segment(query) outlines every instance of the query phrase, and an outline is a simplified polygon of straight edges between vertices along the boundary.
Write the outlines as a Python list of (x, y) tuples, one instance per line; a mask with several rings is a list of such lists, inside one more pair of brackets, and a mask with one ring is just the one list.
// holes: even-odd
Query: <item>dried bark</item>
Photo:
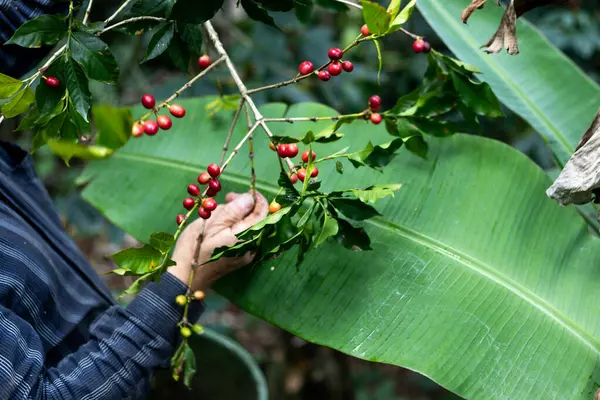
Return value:
[[(495, 54), (500, 52), (504, 47), (510, 55), (515, 55), (519, 53), (516, 31), (516, 21), (518, 17), (531, 10), (542, 6), (556, 4), (567, 4), (572, 8), (576, 8), (580, 0), (511, 0), (497, 30), (491, 38), (482, 46), (486, 52)], [(482, 9), (487, 0), (472, 0), (471, 4), (462, 12), (461, 18), (465, 24), (476, 9)], [(496, 0), (497, 4), (500, 5), (500, 0)]]
[(546, 192), (549, 197), (558, 201), (561, 205), (576, 204), (582, 204), (594, 201), (600, 203), (600, 109), (593, 122), (580, 141), (575, 152), (569, 160), (554, 183)]

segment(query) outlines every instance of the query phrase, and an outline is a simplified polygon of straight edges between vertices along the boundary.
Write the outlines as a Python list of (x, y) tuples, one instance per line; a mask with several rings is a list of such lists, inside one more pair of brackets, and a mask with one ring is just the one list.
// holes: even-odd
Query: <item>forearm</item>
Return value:
[[(185, 285), (167, 273), (160, 284), (152, 284), (146, 288), (125, 308), (114, 306), (107, 310), (92, 326), (90, 332), (91, 340), (59, 362), (56, 367), (45, 370), (42, 358), (43, 351), (36, 333), (21, 321), (4, 321), (3, 339), (9, 334), (9, 343), (13, 342), (12, 350), (0, 347), (0, 360), (7, 360), (5, 368), (0, 368), (0, 382), (12, 381), (12, 385), (0, 385), (0, 398), (69, 399), (99, 399), (142, 398), (146, 393), (150, 379), (155, 369), (168, 363), (177, 342), (178, 322), (181, 317), (181, 307), (175, 305), (174, 297), (186, 291)], [(197, 318), (203, 309), (202, 303), (194, 301), (189, 318)]]

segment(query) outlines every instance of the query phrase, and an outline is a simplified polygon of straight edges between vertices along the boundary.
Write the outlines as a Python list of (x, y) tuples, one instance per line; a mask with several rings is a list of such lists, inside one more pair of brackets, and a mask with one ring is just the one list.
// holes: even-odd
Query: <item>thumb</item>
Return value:
[(222, 217), (225, 221), (226, 225), (231, 226), (242, 220), (247, 216), (253, 211), (255, 205), (255, 201), (252, 195), (248, 193), (246, 193), (236, 197), (228, 203), (223, 206)]

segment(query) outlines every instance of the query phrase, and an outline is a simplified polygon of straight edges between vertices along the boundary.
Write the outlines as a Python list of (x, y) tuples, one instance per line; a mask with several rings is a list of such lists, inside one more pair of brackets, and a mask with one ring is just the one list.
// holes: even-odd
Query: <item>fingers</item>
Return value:
[(233, 225), (232, 228), (233, 233), (236, 234), (241, 232), (262, 220), (267, 216), (269, 208), (268, 202), (264, 196), (258, 192), (256, 192), (256, 203), (255, 203), (251, 213), (248, 214), (242, 219)]
[(231, 192), (226, 195), (225, 200), (228, 203), (234, 200), (243, 194)]

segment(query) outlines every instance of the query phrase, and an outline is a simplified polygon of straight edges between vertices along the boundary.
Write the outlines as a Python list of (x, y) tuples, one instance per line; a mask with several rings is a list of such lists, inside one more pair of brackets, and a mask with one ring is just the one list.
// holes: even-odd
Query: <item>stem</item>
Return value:
[(160, 22), (167, 20), (165, 18), (149, 16), (141, 16), (139, 17), (135, 17), (121, 21), (107, 27), (97, 34), (99, 35), (103, 34), (111, 30), (126, 24), (143, 20), (152, 20)]
[(351, 118), (360, 117), (364, 115), (364, 111), (360, 113), (351, 114), (343, 115), (332, 116), (320, 117), (303, 117), (281, 118), (265, 118), (264, 122), (268, 123), (269, 122), (285, 122), (290, 123), (306, 121), (312, 122), (323, 121), (336, 121), (343, 118)]
[(225, 59), (222, 57), (215, 61), (209, 66), (204, 70), (198, 74), (188, 82), (185, 84), (171, 96), (159, 105), (155, 107), (155, 109), (149, 112), (142, 117), (141, 120), (145, 120), (160, 109), (169, 105), (169, 103), (179, 96), (183, 92), (188, 89), (198, 80), (207, 74), (211, 70)]
[[(328, 67), (333, 61), (329, 61), (319, 67), (309, 74), (305, 75), (298, 75), (292, 79), (274, 84), (268, 85), (261, 87), (253, 89), (247, 91), (248, 96), (249, 95), (263, 91), (267, 90), (274, 89), (286, 86), (293, 84), (308, 78), (312, 76), (322, 70)], [(373, 35), (368, 37), (359, 37), (341, 51), (345, 54), (350, 50), (355, 47), (361, 42), (366, 41), (373, 40), (377, 38), (377, 37)]]
[(112, 21), (115, 18), (131, 3), (135, 0), (126, 0), (113, 14), (104, 21), (105, 25)]
[(93, 1), (95, 0), (89, 0), (88, 6), (85, 12), (85, 14), (82, 22), (84, 25), (88, 25), (87, 24), (90, 14), (93, 4)]
[(222, 164), (221, 169), (221, 174), (239, 151), (243, 144), (253, 135), (254, 131), (258, 128), (259, 124), (260, 123), (255, 123), (248, 131), (248, 132), (244, 137), (233, 150), (232, 152), (226, 161)]
[[(254, 149), (253, 136), (251, 135), (249, 139), (249, 156), (251, 164), (251, 188), (253, 197), (256, 203), (256, 176), (254, 158), (255, 158), (254, 153)], [(247, 124), (249, 131), (252, 126), (252, 121), (248, 110), (248, 106), (244, 108), (247, 120)]]
[[(256, 122), (253, 128), (258, 124), (262, 127), (269, 138), (272, 138), (273, 134), (272, 133), (264, 121), (264, 116), (261, 114), (256, 105), (250, 96), (248, 90), (239, 75), (233, 63), (229, 57), (221, 42), (217, 33), (211, 23), (208, 20), (204, 25), (213, 44), (217, 52), (224, 60), (235, 83), (242, 97), (250, 107), (254, 115)], [(293, 167), (293, 163), (288, 159), (286, 160), (291, 170)]]
[(242, 98), (237, 109), (235, 114), (229, 131), (225, 142), (222, 151), (222, 153), (219, 164), (220, 165), (222, 164), (229, 146), (232, 136), (245, 103), (245, 99)]
[[(193, 282), (194, 272), (194, 268), (191, 268), (189, 277), (188, 286), (186, 294), (186, 296), (188, 300), (185, 305), (182, 318), (181, 323), (184, 326), (188, 324), (188, 313), (190, 301), (189, 297), (191, 296), (191, 287)], [(198, 236), (200, 241), (203, 234), (203, 232)], [(199, 242), (197, 246), (197, 249), (199, 253), (200, 242)], [(202, 230), (202, 232), (204, 229), (204, 224)]]

